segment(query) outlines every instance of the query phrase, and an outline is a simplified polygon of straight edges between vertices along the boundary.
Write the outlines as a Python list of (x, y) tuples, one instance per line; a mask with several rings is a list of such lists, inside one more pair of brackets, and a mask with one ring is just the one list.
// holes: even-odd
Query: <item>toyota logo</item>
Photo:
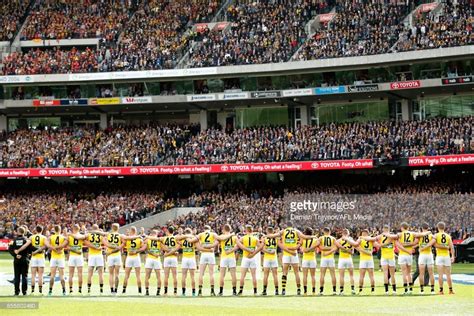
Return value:
[(228, 171), (229, 167), (225, 165), (224, 164), (221, 168), (221, 170), (225, 172), (226, 171)]
[(42, 168), (39, 172), (39, 174), (43, 176), (47, 175), (47, 171), (43, 169)]
[(392, 86), (393, 89), (398, 89), (399, 87), (399, 83), (393, 83)]
[(135, 174), (139, 173), (138, 172), (138, 169), (136, 168), (131, 168), (130, 171), (130, 173)]
[(319, 163), (315, 162), (316, 163), (312, 163), (311, 166), (313, 169), (318, 169), (319, 167)]

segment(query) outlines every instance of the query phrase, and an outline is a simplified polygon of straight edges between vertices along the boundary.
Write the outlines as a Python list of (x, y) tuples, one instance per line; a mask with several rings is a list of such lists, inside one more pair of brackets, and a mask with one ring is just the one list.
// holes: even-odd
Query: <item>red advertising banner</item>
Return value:
[(61, 100), (57, 99), (44, 99), (46, 100), (38, 99), (34, 99), (33, 102), (33, 106), (57, 106), (61, 105)]
[(423, 166), (441, 166), (445, 165), (468, 164), (474, 164), (474, 154), (463, 154), (459, 155), (453, 155), (435, 156), (431, 156), (409, 157), (408, 165), (412, 167)]
[(334, 18), (335, 14), (333, 13), (329, 13), (325, 14), (320, 14), (319, 17), (319, 22), (322, 23), (326, 23), (330, 21)]
[(7, 251), (9, 246), (10, 240), (8, 239), (0, 239), (0, 251)]
[(428, 12), (434, 10), (438, 5), (437, 1), (432, 3), (428, 3), (422, 4), (421, 8), (420, 9), (421, 12)]
[(454, 245), (458, 245), (462, 243), (464, 240), (462, 239), (453, 239), (452, 241)]
[(213, 30), (216, 31), (221, 31), (225, 29), (229, 24), (228, 22), (220, 22), (216, 24)]
[(393, 90), (410, 89), (417, 88), (421, 87), (421, 81), (419, 80), (413, 80), (411, 81), (407, 81), (395, 82), (390, 84), (390, 89)]
[(196, 30), (197, 33), (201, 33), (205, 31), (208, 27), (208, 24), (206, 23), (197, 23), (199, 24), (195, 24)]
[(97, 176), (122, 176), (176, 174), (201, 174), (224, 173), (242, 173), (265, 172), (280, 172), (299, 171), (322, 170), (365, 169), (369, 169), (373, 168), (373, 159), (360, 159), (358, 160), (318, 161), (290, 162), (259, 163), (243, 164), (182, 165), (168, 166), (144, 166), (122, 167), (101, 167), (67, 168), (53, 168), (5, 169), (0, 169), (0, 178), (11, 177), (66, 177)]

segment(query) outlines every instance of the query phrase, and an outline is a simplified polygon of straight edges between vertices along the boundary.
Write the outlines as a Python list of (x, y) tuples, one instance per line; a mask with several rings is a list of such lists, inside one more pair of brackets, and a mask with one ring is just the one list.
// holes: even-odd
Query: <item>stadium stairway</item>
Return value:
[[(415, 8), (403, 19), (402, 23), (405, 27), (406, 28), (412, 28), (413, 25), (418, 11), (422, 10), (423, 6), (427, 4), (420, 4)], [(443, 2), (442, 4), (440, 0), (436, 0), (432, 2), (438, 4), (431, 10), (430, 14), (435, 14), (437, 19), (442, 13), (445, 4)], [(400, 39), (391, 47), (390, 52), (394, 52), (401, 39)]]
[(186, 51), (183, 55), (179, 60), (176, 67), (178, 69), (182, 69), (187, 67), (187, 64), (189, 60), (191, 50), (194, 50), (199, 44), (199, 43), (193, 40), (190, 44)]
[[(335, 18), (336, 14), (336, 7), (333, 7), (328, 13), (316, 15), (309, 21), (307, 23), (304, 28), (305, 31), (307, 35), (307, 40), (313, 37), (317, 30), (321, 29), (321, 16), (328, 16), (332, 15), (328, 21), (326, 22), (330, 24), (333, 19)], [(298, 48), (294, 53), (290, 59), (289, 61), (297, 61), (298, 59), (299, 54), (305, 43), (305, 42), (301, 43), (300, 43)]]
[[(205, 23), (211, 31), (216, 25), (222, 22), (227, 22), (227, 11), (230, 5), (234, 4), (234, 0), (226, 0), (221, 6), (209, 23)], [(188, 63), (190, 59), (191, 51), (194, 51), (202, 43), (197, 41), (192, 40), (181, 57), (179, 59), (176, 65), (175, 69), (180, 69), (187, 68)], [(186, 34), (190, 34), (190, 31), (196, 32), (196, 28), (197, 24), (191, 25), (191, 28), (186, 31)], [(230, 24), (226, 28), (222, 30), (223, 32), (229, 28)]]
[(150, 216), (135, 222), (122, 226), (119, 231), (124, 234), (131, 226), (135, 226), (138, 230), (142, 227), (147, 230), (158, 225), (165, 226), (168, 222), (176, 219), (181, 216), (184, 216), (190, 213), (197, 213), (203, 210), (203, 207), (176, 207), (158, 214)]
[(217, 23), (223, 21), (227, 21), (227, 14), (226, 14), (229, 7), (231, 5), (234, 3), (234, 0), (228, 0), (224, 2), (216, 14), (211, 21), (211, 23)]
[(133, 12), (131, 16), (129, 16), (129, 20), (127, 24), (125, 24), (122, 28), (122, 29), (118, 37), (117, 38), (116, 43), (117, 45), (121, 43), (122, 41), (123, 35), (128, 26), (128, 23), (133, 20), (135, 17), (137, 13), (138, 9), (134, 11)]
[[(30, 3), (22, 19), (22, 24), (15, 37), (11, 44), (10, 51), (10, 53), (15, 51), (16, 52), (20, 52), (21, 50), (21, 43), (20, 39), (24, 29), (25, 28), (27, 23), (28, 17), (30, 14), (34, 4), (34, 1), (30, 1)], [(2, 55), (2, 61), (4, 56), (3, 57)]]

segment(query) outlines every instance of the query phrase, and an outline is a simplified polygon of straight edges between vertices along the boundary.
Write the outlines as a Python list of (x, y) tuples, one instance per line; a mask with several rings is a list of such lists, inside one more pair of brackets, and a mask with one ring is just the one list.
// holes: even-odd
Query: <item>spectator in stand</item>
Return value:
[(304, 27), (311, 18), (313, 13), (321, 8), (318, 4), (310, 2), (283, 0), (276, 1), (262, 1), (250, 3), (246, 1), (237, 1), (228, 8), (227, 15), (231, 25), (228, 30), (212, 32), (208, 29), (198, 35), (201, 43), (196, 49), (190, 51), (191, 58), (188, 63), (188, 67), (200, 67), (234, 65), (272, 63), (284, 62), (289, 60), (300, 45), (306, 38)]
[(3, 62), (3, 74), (8, 75), (48, 74), (65, 73), (78, 73), (93, 72), (97, 71), (97, 62), (94, 51), (88, 48), (82, 51), (74, 47), (68, 51), (57, 48), (43, 50), (38, 48), (25, 52), (15, 52), (7, 56)]
[(166, 157), (189, 138), (189, 134), (197, 132), (198, 126), (181, 127), (150, 127), (125, 127), (111, 128), (104, 130), (86, 129), (82, 128), (72, 129), (19, 130), (12, 133), (6, 141), (1, 143), (0, 157), (1, 165), (15, 168), (32, 167), (117, 166), (146, 165), (157, 165), (162, 164)]
[(99, 71), (120, 71), (166, 69), (174, 68), (188, 45), (188, 38), (185, 33), (193, 23), (209, 22), (220, 6), (221, 0), (180, 0), (176, 1), (153, 0), (143, 2), (123, 33), (121, 41), (116, 49), (102, 48), (98, 53)]
[(88, 225), (97, 224), (107, 229), (115, 222), (124, 221), (120, 218), (128, 216), (128, 222), (132, 222), (171, 208), (173, 204), (166, 204), (162, 194), (156, 193), (142, 193), (118, 191), (97, 194), (91, 193), (72, 197), (77, 192), (60, 191), (56, 193), (31, 193), (21, 191), (4, 195), (0, 200), (0, 210), (2, 214), (0, 225), (4, 230), (15, 229), (15, 223), (30, 226), (39, 224), (50, 228), (55, 224), (60, 223), (65, 226), (69, 226), (73, 224)]
[[(472, 205), (474, 198), (471, 175), (461, 176), (451, 176), (447, 173), (434, 173), (413, 179), (379, 175), (365, 175), (362, 179), (357, 176), (346, 176), (342, 185), (340, 179), (321, 179), (315, 184), (301, 186), (287, 184), (280, 189), (269, 183), (263, 186), (260, 182), (254, 190), (251, 183), (240, 186), (221, 188), (217, 187), (218, 191), (201, 192), (194, 190), (178, 199), (168, 197), (160, 187), (137, 186), (133, 181), (127, 184), (111, 183), (107, 190), (94, 185), (94, 191), (76, 182), (71, 188), (61, 186), (54, 189), (21, 186), (21, 189), (13, 188), (6, 188), (0, 197), (0, 236), (7, 235), (20, 225), (34, 226), (38, 224), (46, 226), (46, 232), (56, 223), (66, 226), (77, 224), (88, 226), (95, 223), (107, 230), (113, 222), (130, 223), (177, 206), (186, 207), (203, 207), (202, 211), (183, 216), (168, 224), (180, 227), (191, 227), (200, 230), (206, 225), (210, 225), (218, 232), (224, 224), (230, 224), (236, 232), (242, 231), (243, 225), (252, 224), (258, 232), (268, 226), (281, 227), (289, 216), (289, 203), (306, 200), (327, 202), (346, 200), (356, 200), (356, 209), (345, 209), (344, 214), (350, 214), (347, 222), (329, 217), (325, 219), (320, 216), (334, 214), (334, 209), (318, 209), (319, 218), (312, 222), (305, 222), (304, 226), (319, 228), (329, 225), (337, 232), (344, 228), (350, 228), (354, 233), (363, 228), (368, 228), (375, 233), (386, 223), (396, 228), (403, 221), (407, 221), (414, 229), (426, 221), (433, 225), (439, 221), (446, 221), (453, 237), (463, 238), (472, 232)], [(370, 219), (354, 220), (355, 213), (361, 216), (371, 215)], [(168, 190), (179, 195), (183, 188)], [(225, 186), (233, 186), (229, 182)]]
[(130, 84), (128, 90), (128, 96), (131, 97), (139, 97), (144, 96), (144, 88), (143, 84), (139, 83), (135, 83), (137, 84)]
[(176, 150), (171, 161), (178, 164), (229, 163), (285, 161), (318, 160), (377, 158), (385, 160), (393, 160), (398, 158), (425, 155), (436, 155), (471, 151), (473, 144), (472, 117), (457, 119), (438, 119), (419, 122), (415, 121), (394, 123), (395, 122), (378, 122), (331, 124), (318, 127), (304, 127), (296, 129), (265, 127), (258, 128), (238, 129), (228, 134), (221, 130), (210, 129), (188, 140), (183, 147)]
[[(2, 73), (6, 75), (126, 71), (169, 69), (183, 66), (202, 67), (286, 62), (293, 58), (297, 60), (358, 56), (441, 47), (471, 45), (474, 41), (472, 30), (473, 21), (472, 6), (469, 0), (449, 1), (443, 5), (443, 14), (438, 18), (433, 14), (416, 16), (414, 27), (407, 29), (404, 25), (404, 18), (422, 1), (317, 1), (265, 0), (255, 1), (239, 0), (230, 5), (225, 13), (229, 25), (220, 31), (205, 28), (196, 33), (192, 30), (194, 24), (209, 22), (215, 17), (222, 5), (222, 0), (126, 0), (84, 0), (79, 3), (72, 0), (36, 0), (33, 11), (27, 19), (20, 38), (53, 41), (57, 39), (76, 38), (99, 38), (98, 49), (67, 50), (58, 48), (42, 50), (41, 54), (34, 50), (23, 53), (12, 53), (4, 58)], [(0, 18), (0, 39), (12, 40), (22, 23), (29, 1), (4, 1), (0, 6), (3, 14)], [(316, 15), (330, 11), (335, 5), (336, 17), (327, 24), (323, 25), (308, 40), (305, 26)], [(175, 94), (173, 88), (164, 94)]]
[(13, 41), (13, 40), (21, 26), (22, 21), (23, 22), (26, 11), (31, 1), (25, 0), (9, 0), (7, 1), (1, 1), (0, 6), (0, 41)]
[(64, 39), (100, 38), (107, 42), (116, 42), (121, 31), (136, 8), (135, 1), (97, 0), (84, 0), (82, 1), (68, 0), (59, 1), (55, 0), (37, 0), (29, 16), (21, 35), (21, 40), (28, 40), (41, 39), (41, 40)]
[(19, 130), (8, 133), (5, 140), (0, 142), (0, 167), (6, 168), (49, 167), (78, 167), (160, 165), (174, 165), (261, 162), (317, 160), (360, 159), (378, 159), (390, 161), (405, 157), (469, 153), (473, 151), (474, 145), (473, 128), (474, 116), (458, 118), (446, 118), (421, 121), (349, 123), (299, 127), (295, 129), (283, 127), (265, 127), (238, 129), (231, 131), (216, 129), (209, 129), (198, 133), (199, 126), (135, 126), (109, 128), (105, 130), (78, 128)]
[[(401, 222), (406, 221), (414, 228), (419, 227), (426, 221), (432, 225), (439, 221), (445, 221), (451, 228), (451, 233), (455, 236), (464, 235), (472, 230), (471, 209), (470, 205), (474, 202), (474, 194), (471, 188), (467, 191), (448, 190), (445, 186), (430, 181), (428, 185), (405, 184), (401, 186), (393, 186), (388, 183), (388, 193), (382, 192), (379, 188), (375, 193), (355, 196), (349, 194), (360, 193), (368, 193), (360, 185), (348, 186), (305, 186), (289, 190), (280, 196), (266, 192), (261, 195), (256, 191), (249, 194), (242, 192), (230, 192), (222, 194), (212, 193), (204, 193), (199, 196), (195, 196), (188, 198), (202, 200), (196, 206), (205, 206), (201, 212), (188, 214), (168, 223), (176, 227), (191, 227), (201, 231), (205, 225), (210, 225), (215, 231), (220, 231), (224, 224), (229, 224), (237, 232), (243, 232), (245, 225), (250, 224), (258, 231), (262, 231), (269, 226), (282, 229), (289, 216), (289, 202), (308, 200), (313, 201), (340, 201), (345, 198), (349, 200), (357, 199), (357, 208), (344, 212), (351, 215), (346, 221), (322, 216), (334, 214), (334, 209), (322, 209), (317, 211), (319, 216), (312, 221), (307, 220), (303, 223), (294, 222), (299, 228), (310, 226), (317, 228), (329, 226), (338, 231), (348, 227), (353, 233), (364, 228), (368, 228), (374, 232), (380, 232), (383, 225), (388, 224), (396, 229)], [(360, 216), (370, 215), (372, 219), (364, 220), (354, 220), (356, 214)], [(201, 203), (206, 200), (206, 204)]]
[(345, 57), (388, 53), (391, 47), (395, 44), (399, 37), (399, 34), (403, 29), (402, 19), (409, 13), (409, 6), (404, 2), (398, 2), (387, 4), (381, 2), (367, 1), (360, 1), (356, 2), (346, 1), (339, 1), (336, 7), (336, 15), (333, 21), (328, 24), (322, 26), (322, 29), (316, 32), (309, 41), (304, 44), (296, 59), (297, 60), (305, 60), (340, 57)]
[(472, 1), (468, 0), (458, 0), (456, 1), (447, 1), (443, 4), (443, 9), (441, 15), (431, 12), (428, 13), (418, 12), (413, 27), (407, 29), (400, 35), (400, 39), (394, 51), (404, 51), (424, 49), (470, 45), (474, 44), (474, 39), (472, 31), (474, 22)]

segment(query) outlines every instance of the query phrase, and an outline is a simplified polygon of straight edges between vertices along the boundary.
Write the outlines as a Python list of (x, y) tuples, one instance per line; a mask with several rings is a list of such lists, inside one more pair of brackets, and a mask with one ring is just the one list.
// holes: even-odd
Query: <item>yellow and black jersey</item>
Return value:
[[(424, 247), (430, 243), (434, 237), (431, 235), (432, 234), (421, 237), (420, 238), (418, 243), (420, 250), (423, 246)], [(430, 246), (425, 249), (420, 251), (420, 254), (432, 254), (432, 247)]]
[(126, 241), (125, 246), (127, 250), (127, 253), (128, 257), (137, 257), (138, 255), (137, 251), (142, 247), (143, 241), (140, 237), (139, 237), (129, 240)]
[[(297, 230), (291, 227), (287, 227), (283, 232), (282, 237), (282, 242), (285, 247), (294, 248), (298, 246), (299, 238), (299, 236)], [(287, 252), (288, 251), (283, 251), (283, 255), (288, 256), (293, 256), (292, 254)]]
[[(248, 235), (243, 236), (241, 240), (241, 242), (245, 248), (249, 249), (249, 250), (253, 251), (256, 249), (258, 242), (258, 238), (254, 236), (256, 235), (250, 234), (246, 234)], [(246, 259), (251, 253), (249, 251), (245, 250), (243, 250), (243, 255)]]
[(264, 249), (270, 252), (271, 253), (264, 252), (264, 259), (266, 259), (273, 260), (277, 258), (277, 254), (278, 244), (277, 238), (273, 238), (265, 237), (263, 240), (264, 246), (263, 244)]
[[(215, 241), (215, 234), (209, 231), (202, 232), (204, 233), (199, 234), (199, 238), (198, 238), (201, 245), (205, 246), (205, 247), (213, 245)], [(210, 250), (212, 249), (210, 248), (209, 248)]]
[[(50, 244), (55, 247), (57, 247), (63, 244), (66, 239), (67, 238), (62, 235), (58, 234), (54, 234), (50, 236)], [(54, 259), (63, 259), (64, 257), (64, 248), (63, 248), (59, 251), (54, 251), (54, 249), (51, 253), (51, 258)]]
[(181, 242), (183, 257), (184, 258), (191, 258), (195, 257), (196, 253), (196, 250), (195, 243), (192, 243), (185, 239), (181, 241)]
[(399, 255), (411, 255), (412, 253), (413, 246), (409, 246), (404, 244), (409, 244), (413, 243), (415, 238), (413, 233), (408, 231), (404, 231), (400, 233), (400, 237), (399, 239), (404, 248), (410, 252), (406, 252), (400, 249), (400, 251)]
[(89, 243), (100, 249), (95, 249), (96, 248), (89, 247), (89, 255), (102, 255), (102, 250), (99, 248), (101, 248), (102, 244), (102, 235), (98, 233), (89, 233), (87, 238)]
[(68, 246), (71, 251), (69, 252), (71, 256), (82, 256), (83, 242), (83, 240), (81, 239), (77, 239), (72, 236), (69, 236), (68, 241), (69, 242)]
[(147, 256), (154, 259), (158, 258), (160, 255), (161, 245), (159, 241), (155, 240), (147, 240)]
[[(317, 238), (310, 238), (303, 240), (302, 245), (303, 246), (301, 246), (303, 250), (307, 250), (313, 247), (317, 242)], [(312, 250), (305, 252), (303, 252), (303, 260), (309, 260), (307, 261), (315, 260), (316, 256), (316, 248), (313, 248)]]
[[(120, 247), (122, 246), (122, 240), (120, 235), (121, 234), (112, 232), (107, 235), (107, 244), (108, 242), (109, 246)], [(115, 252), (116, 248), (112, 248), (108, 247), (107, 250), (107, 254), (108, 252), (109, 256), (120, 256), (120, 251), (116, 251)]]
[[(175, 236), (169, 235), (171, 236), (168, 236), (164, 237), (163, 242), (164, 246), (165, 246), (169, 249), (167, 250), (171, 250), (177, 246), (177, 241)], [(172, 257), (177, 257), (177, 253), (176, 252), (169, 256)]]
[[(45, 246), (46, 237), (44, 235), (40, 234), (35, 234), (31, 236), (31, 243), (33, 247), (37, 250)], [(44, 260), (44, 251), (42, 251), (33, 255), (32, 254), (32, 258), (38, 259), (43, 258)]]
[(237, 238), (236, 236), (232, 236), (228, 238), (228, 239), (220, 241), (220, 255), (221, 259), (226, 258), (234, 258), (235, 260), (235, 252), (232, 252), (228, 254), (227, 255), (226, 251), (229, 251), (234, 248), (237, 242)]
[(370, 255), (362, 252), (360, 254), (360, 259), (361, 261), (366, 260), (372, 260), (373, 256), (372, 257), (373, 249), (373, 242), (362, 239), (361, 238), (360, 247), (364, 250), (370, 252)]
[[(439, 245), (442, 245), (448, 247), (451, 241), (451, 238), (449, 234), (442, 232), (444, 233), (438, 233), (433, 237), (436, 239), (436, 243)], [(449, 257), (450, 255), (450, 249), (440, 248), (436, 248), (436, 252), (437, 256), (442, 257)]]
[[(338, 241), (341, 246), (342, 247), (347, 250), (351, 252), (352, 252), (353, 247), (347, 240), (343, 239), (339, 239)], [(348, 259), (352, 257), (352, 253), (348, 253), (344, 251), (340, 250), (339, 253), (339, 258), (344, 259)]]
[[(334, 247), (336, 239), (332, 236), (328, 235), (324, 235), (320, 237), (319, 238), (320, 245), (319, 247), (321, 248), (322, 252), (327, 251)], [(332, 253), (328, 255), (322, 255), (322, 258), (325, 259), (334, 258), (334, 253)]]
[(382, 235), (381, 242), (381, 258), (386, 259), (394, 259), (395, 257), (394, 248), (394, 244), (393, 239), (385, 235)]

